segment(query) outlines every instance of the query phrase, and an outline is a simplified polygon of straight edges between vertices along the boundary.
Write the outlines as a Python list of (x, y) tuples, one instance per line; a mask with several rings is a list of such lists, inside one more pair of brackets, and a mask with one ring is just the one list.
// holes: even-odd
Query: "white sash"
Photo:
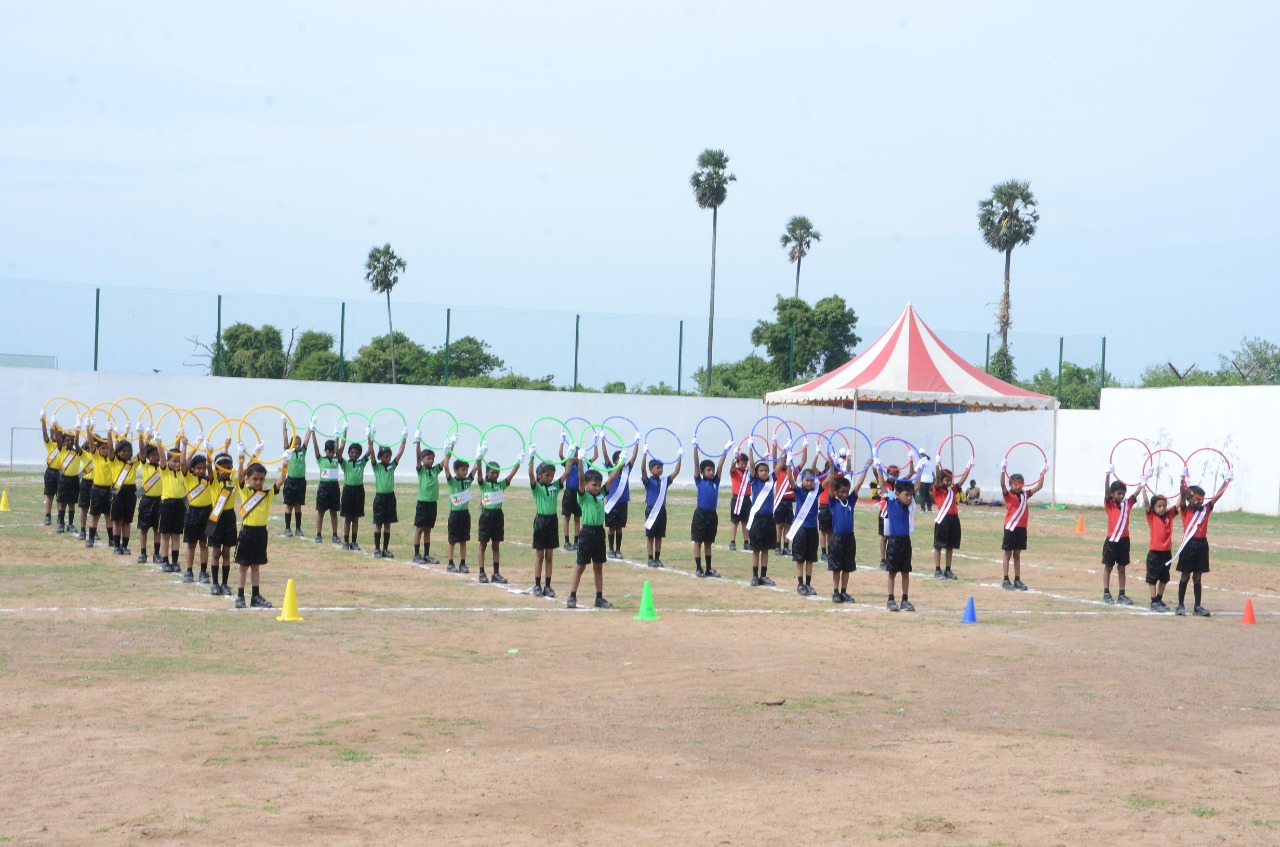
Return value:
[(629, 479), (630, 465), (624, 465), (615, 483), (615, 487), (611, 492), (604, 506), (605, 515), (611, 512), (611, 511), (619, 501), (623, 493), (629, 485)]
[(669, 479), (667, 476), (662, 476), (658, 494), (647, 518), (645, 524), (646, 529), (651, 529), (663, 507), (664, 507)]
[(748, 490), (750, 490), (751, 482), (751, 477), (745, 469), (741, 475), (740, 480), (739, 491), (735, 499), (734, 505), (732, 510), (734, 514), (740, 514)]
[(1004, 528), (1010, 532), (1017, 528), (1019, 523), (1026, 512), (1027, 508), (1028, 497), (1026, 493), (1022, 492), (1017, 495), (1020, 499), (1020, 503), (1013, 513), (1005, 523)]
[[(792, 490), (789, 474), (783, 474), (781, 481), (777, 483), (774, 498), (774, 504), (775, 510), (787, 493)], [(776, 475), (770, 478), (775, 479)]]
[(807, 516), (818, 499), (818, 493), (816, 489), (811, 489), (808, 494), (795, 517), (791, 527), (786, 536), (789, 541), (793, 541)]
[(1203, 508), (1198, 511), (1190, 524), (1185, 527), (1183, 539), (1178, 549), (1173, 555), (1172, 559), (1177, 559), (1189, 541), (1193, 538), (1206, 517), (1208, 512), (1207, 508)]
[(1114, 531), (1108, 537), (1108, 541), (1117, 542), (1125, 535), (1127, 530), (1131, 511), (1132, 502), (1127, 498), (1119, 504), (1119, 513)]
[(495, 505), (500, 506), (504, 501), (504, 492), (500, 489), (493, 489), (491, 490), (486, 490), (482, 492), (482, 505), (487, 506), (491, 506)]
[(187, 494), (188, 503), (190, 503), (200, 495), (207, 487), (207, 482), (202, 480), (192, 489)]
[(937, 509), (938, 514), (934, 522), (939, 525), (941, 524), (952, 507), (955, 499), (955, 492), (954, 487), (948, 486), (945, 500)]
[(95, 460), (91, 459), (82, 467), (81, 474), (83, 476), (87, 476), (92, 473), (95, 465)]
[[(240, 511), (242, 518), (248, 516), (266, 497), (268, 493), (264, 490), (259, 490), (240, 506)], [(228, 488), (226, 493), (231, 492)]]
[(151, 491), (160, 480), (161, 476), (161, 472), (158, 470), (148, 478), (144, 480), (143, 485), (144, 494), (150, 494)]
[(774, 483), (774, 479), (772, 474), (769, 479), (762, 487), (758, 495), (753, 495), (753, 505), (747, 521), (747, 529), (749, 531), (758, 513), (770, 495), (771, 490)]
[(131, 462), (123, 466), (121, 471), (117, 476), (113, 485), (113, 489), (117, 490), (121, 489), (125, 480), (136, 464)]
[(320, 471), (320, 479), (323, 481), (339, 481), (343, 477), (339, 468), (333, 467), (335, 468), (325, 468)]
[(224, 485), (223, 490), (214, 502), (209, 519), (210, 523), (218, 521), (233, 490), (231, 487)]
[(466, 488), (459, 492), (450, 494), (450, 504), (455, 507), (467, 504), (471, 501), (472, 497), (470, 489)]
[(69, 452), (62, 463), (61, 469), (64, 473), (73, 461), (77, 458), (77, 454), (73, 452)]

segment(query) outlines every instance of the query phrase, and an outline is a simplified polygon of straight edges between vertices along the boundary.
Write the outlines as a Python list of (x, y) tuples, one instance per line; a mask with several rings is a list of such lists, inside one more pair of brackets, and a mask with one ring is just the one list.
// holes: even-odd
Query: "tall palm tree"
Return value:
[(720, 149), (706, 148), (697, 158), (697, 170), (690, 176), (690, 183), (698, 206), (703, 209), (710, 208), (713, 214), (712, 253), (707, 360), (704, 393), (710, 395), (712, 382), (715, 288), (716, 243), (718, 220), (718, 208), (726, 200), (728, 183), (736, 181), (736, 175), (725, 172), (730, 158)]
[(1039, 216), (1035, 199), (1027, 181), (1011, 180), (992, 186), (991, 196), (978, 203), (978, 224), (985, 243), (992, 249), (1003, 253), (1005, 257), (1003, 292), (997, 315), (997, 328), (1001, 335), (1001, 350), (1008, 356), (1008, 333), (1010, 325), (1010, 276), (1011, 254), (1016, 246), (1028, 244), (1035, 234)]
[(782, 249), (789, 249), (789, 261), (796, 264), (795, 298), (799, 296), (799, 289), (800, 271), (802, 259), (807, 255), (813, 243), (821, 241), (821, 234), (813, 226), (812, 222), (806, 216), (793, 216), (787, 223), (786, 230), (780, 239)]
[(381, 247), (372, 247), (367, 258), (365, 279), (369, 282), (372, 290), (377, 293), (386, 293), (387, 303), (391, 364), (391, 384), (397, 383), (394, 339), (390, 295), (399, 280), (399, 275), (406, 270), (406, 262), (396, 255), (388, 243)]

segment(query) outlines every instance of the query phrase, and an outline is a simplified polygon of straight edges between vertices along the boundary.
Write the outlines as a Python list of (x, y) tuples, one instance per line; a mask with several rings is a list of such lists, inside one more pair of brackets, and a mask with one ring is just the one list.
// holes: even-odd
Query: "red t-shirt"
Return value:
[(1146, 515), (1151, 534), (1150, 541), (1150, 550), (1157, 551), (1171, 551), (1172, 545), (1172, 535), (1175, 512), (1173, 509), (1168, 509), (1163, 516), (1159, 516), (1155, 512), (1151, 511)]
[[(1210, 512), (1213, 511), (1214, 503), (1205, 503), (1201, 510), (1185, 507), (1180, 508), (1182, 521), (1185, 533), (1191, 525), (1195, 525), (1193, 538), (1206, 538)], [(1203, 516), (1197, 522), (1198, 512), (1203, 512)]]
[(1118, 541), (1129, 536), (1129, 528), (1130, 514), (1137, 496), (1130, 497), (1118, 503), (1109, 495), (1104, 502), (1108, 523), (1107, 530), (1107, 541)]
[(731, 478), (731, 493), (735, 496), (739, 494), (741, 489), (742, 481), (745, 475), (745, 471), (738, 468), (735, 463), (730, 472)]
[(1010, 530), (1017, 528), (1026, 528), (1028, 524), (1028, 496), (1025, 491), (1017, 494), (1006, 492), (1003, 499), (1006, 506), (1006, 514), (1005, 529)]
[(782, 490), (785, 486), (785, 492), (780, 500), (789, 501), (795, 501), (794, 489), (791, 487), (786, 470), (781, 470), (776, 473), (775, 491)]
[(931, 490), (935, 506), (940, 513), (947, 514), (958, 514), (958, 497), (961, 492), (960, 485), (953, 485), (949, 487), (943, 487), (934, 485)]

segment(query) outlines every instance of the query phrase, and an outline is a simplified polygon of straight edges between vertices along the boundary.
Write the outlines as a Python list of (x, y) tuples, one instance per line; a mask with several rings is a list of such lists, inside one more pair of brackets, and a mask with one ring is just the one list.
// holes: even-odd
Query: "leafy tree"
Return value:
[(988, 368), (988, 373), (1005, 382), (1013, 384), (1016, 378), (1016, 371), (1013, 358), (1007, 347), (1002, 345), (991, 357)]
[[(1099, 382), (1099, 367), (1085, 367), (1069, 362), (1064, 362), (1062, 366), (1062, 390), (1060, 401), (1063, 408), (1072, 409), (1097, 409), (1100, 405), (1101, 386)], [(1029, 383), (1022, 385), (1026, 389), (1051, 396), (1058, 396), (1058, 376), (1047, 367), (1037, 372)], [(1106, 383), (1109, 388), (1119, 385), (1111, 375), (1106, 374)]]
[(293, 379), (315, 381), (338, 381), (339, 367), (340, 362), (338, 354), (330, 350), (318, 350), (309, 355), (292, 368), (288, 378)]
[(627, 387), (625, 381), (614, 381), (605, 384), (602, 389), (602, 393), (609, 394), (622, 394), (627, 393)]
[(713, 213), (712, 251), (707, 363), (704, 373), (706, 381), (704, 393), (711, 394), (713, 369), (716, 245), (718, 222), (718, 209), (726, 199), (728, 183), (736, 181), (736, 175), (726, 172), (729, 158), (722, 149), (706, 148), (697, 158), (697, 169), (689, 179), (698, 207), (705, 209), (710, 208)]
[(399, 281), (399, 275), (406, 270), (406, 262), (396, 255), (388, 242), (382, 247), (371, 247), (366, 263), (366, 279), (375, 293), (385, 293), (387, 301), (388, 321), (390, 345), (390, 382), (394, 385), (397, 381), (395, 347), (396, 334), (393, 329), (390, 296), (392, 290)]
[(991, 196), (979, 202), (978, 223), (984, 242), (992, 249), (1004, 254), (1005, 260), (1003, 292), (997, 314), (997, 329), (1001, 335), (1001, 349), (1007, 351), (1010, 323), (1010, 277), (1011, 255), (1015, 247), (1028, 244), (1035, 234), (1039, 216), (1037, 205), (1027, 181), (1010, 180), (993, 186)]
[(788, 222), (786, 229), (780, 240), (781, 248), (788, 250), (789, 261), (796, 265), (795, 293), (793, 297), (799, 298), (799, 287), (801, 263), (803, 258), (807, 255), (813, 243), (821, 241), (821, 234), (814, 227), (811, 221), (806, 216), (793, 216)]
[(259, 329), (247, 323), (239, 322), (226, 328), (222, 334), (222, 360), (221, 375), (235, 377), (260, 378), (280, 378), (284, 375), (285, 361), (281, 331), (274, 326), (265, 325)]
[[(488, 343), (471, 336), (464, 336), (450, 343), (449, 350), (449, 371), (451, 384), (473, 377), (487, 376), (503, 368), (505, 364), (502, 359), (490, 353)], [(444, 345), (431, 349), (431, 377), (429, 381), (433, 384), (444, 384)]]
[(677, 394), (676, 388), (660, 380), (656, 385), (647, 385), (643, 382), (632, 385), (628, 393), (654, 396), (668, 396)]
[[(781, 380), (808, 380), (848, 362), (861, 339), (855, 332), (858, 319), (855, 313), (838, 294), (820, 300), (812, 306), (798, 297), (786, 298), (778, 296), (774, 308), (776, 321), (759, 321), (751, 333), (752, 345), (765, 347), (776, 377)], [(795, 336), (794, 374), (790, 372), (792, 328)]]
[(455, 383), (451, 378), (451, 385), (456, 385), (464, 387), (475, 387), (507, 389), (553, 391), (557, 389), (554, 383), (554, 375), (549, 374), (541, 377), (531, 378), (508, 371), (503, 374), (495, 375), (483, 375), (464, 378)]
[[(392, 341), (387, 335), (375, 337), (367, 344), (360, 348), (350, 364), (353, 381), (369, 383), (389, 383), (394, 379), (391, 355)], [(430, 353), (403, 333), (396, 332), (394, 342), (400, 352), (400, 364), (403, 375), (402, 384), (428, 384), (434, 372)]]
[[(298, 337), (291, 350), (286, 352), (286, 362), (284, 372), (285, 378), (301, 378), (296, 375), (297, 371), (309, 357), (319, 354), (332, 353), (334, 338), (331, 334), (312, 330), (306, 330)], [(317, 373), (317, 366), (308, 366), (308, 373)], [(335, 364), (334, 374), (336, 379), (336, 368), (337, 356), (333, 353), (333, 360)], [(315, 379), (319, 377), (311, 376), (307, 379)]]
[(1219, 375), (1230, 383), (1259, 385), (1280, 383), (1280, 347), (1258, 336), (1251, 339), (1243, 338), (1239, 349), (1233, 350), (1230, 356), (1219, 356), (1220, 364)]
[(714, 380), (708, 384), (704, 370), (701, 366), (693, 374), (694, 382), (700, 385), (712, 384), (712, 392), (703, 396), (754, 398), (762, 398), (769, 392), (786, 387), (785, 381), (779, 377), (773, 364), (760, 356), (753, 354), (736, 362), (718, 364), (714, 366)]
[(1169, 387), (1218, 385), (1223, 384), (1220, 373), (1198, 369), (1194, 364), (1183, 371), (1175, 371), (1170, 363), (1150, 365), (1143, 370), (1139, 379), (1139, 387)]

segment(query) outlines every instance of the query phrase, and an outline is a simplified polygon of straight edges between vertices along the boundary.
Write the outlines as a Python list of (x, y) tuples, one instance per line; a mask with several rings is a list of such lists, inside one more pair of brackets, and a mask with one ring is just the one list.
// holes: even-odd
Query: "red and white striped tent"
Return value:
[(969, 363), (944, 344), (909, 304), (883, 335), (852, 360), (830, 372), (804, 384), (767, 394), (765, 404), (786, 404), (836, 406), (892, 414), (916, 415), (951, 414), (969, 411), (1057, 410), (1059, 404), (1055, 397), (1034, 393), (997, 379)]

